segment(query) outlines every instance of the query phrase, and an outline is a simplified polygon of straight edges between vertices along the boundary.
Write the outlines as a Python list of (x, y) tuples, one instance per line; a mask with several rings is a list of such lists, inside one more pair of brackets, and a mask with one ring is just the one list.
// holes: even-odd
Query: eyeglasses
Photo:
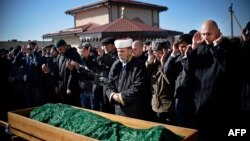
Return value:
[(34, 49), (32, 48), (28, 48), (26, 49), (32, 51)]

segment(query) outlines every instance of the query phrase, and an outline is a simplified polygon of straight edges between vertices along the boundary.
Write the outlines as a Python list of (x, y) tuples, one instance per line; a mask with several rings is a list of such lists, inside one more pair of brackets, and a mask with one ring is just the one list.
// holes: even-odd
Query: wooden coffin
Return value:
[[(30, 111), (34, 108), (27, 108), (29, 109), (25, 109), (8, 112), (8, 123), (10, 127), (10, 131), (15, 135), (23, 138), (28, 140), (37, 141), (43, 140), (52, 141), (84, 141), (88, 140), (91, 141), (95, 140), (95, 139), (85, 136), (68, 131), (64, 129), (52, 126), (29, 118), (29, 115)], [(175, 133), (180, 135), (185, 136), (184, 141), (194, 141), (198, 140), (198, 134), (197, 130), (186, 128), (169, 125), (152, 122), (136, 119), (120, 116), (91, 110), (87, 110), (94, 113), (95, 113), (112, 120), (115, 121), (119, 122), (129, 127), (141, 129), (145, 128), (149, 128), (158, 125), (162, 125), (164, 126)], [(83, 108), (78, 108), (81, 109)]]

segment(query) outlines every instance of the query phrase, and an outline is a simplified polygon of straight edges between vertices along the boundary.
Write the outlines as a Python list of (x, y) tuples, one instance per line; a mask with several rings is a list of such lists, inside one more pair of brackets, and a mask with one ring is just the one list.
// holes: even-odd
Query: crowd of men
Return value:
[(216, 22), (211, 20), (207, 20), (201, 25), (201, 29), (198, 31), (193, 30), (191, 34), (183, 34), (171, 45), (167, 40), (142, 41), (129, 38), (123, 39), (116, 39), (110, 36), (101, 40), (101, 47), (94, 47), (88, 42), (83, 42), (76, 48), (70, 46), (62, 39), (56, 41), (55, 45), (51, 45), (44, 47), (40, 52), (36, 42), (31, 42), (26, 46), (17, 46), (8, 52), (1, 50), (1, 62), (0, 66), (1, 84), (1, 119), (6, 120), (6, 111), (38, 106), (47, 103), (63, 103), (109, 113), (163, 123), (198, 129), (199, 133), (199, 140), (214, 140), (226, 137), (230, 129), (235, 128), (245, 128), (250, 127), (248, 123), (250, 110), (250, 60), (249, 56), (250, 42), (250, 21), (246, 26), (242, 32), (242, 38), (229, 39), (223, 36)]

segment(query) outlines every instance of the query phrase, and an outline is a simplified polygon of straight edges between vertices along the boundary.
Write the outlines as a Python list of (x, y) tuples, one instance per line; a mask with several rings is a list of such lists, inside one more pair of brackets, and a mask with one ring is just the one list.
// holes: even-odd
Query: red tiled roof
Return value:
[(64, 12), (67, 14), (73, 15), (73, 14), (83, 10), (87, 10), (87, 9), (99, 7), (104, 5), (108, 5), (112, 4), (113, 5), (130, 6), (150, 9), (150, 8), (159, 10), (160, 11), (166, 11), (168, 8), (166, 6), (162, 6), (153, 4), (147, 3), (131, 0), (103, 0), (93, 3), (81, 6), (71, 9), (70, 9)]
[(43, 35), (43, 38), (47, 38), (55, 36), (68, 35), (74, 34), (78, 34), (86, 31), (91, 30), (101, 25), (94, 23), (89, 23), (81, 26), (80, 26), (72, 28), (61, 30), (57, 32), (53, 33), (48, 33)]
[(136, 21), (130, 20), (126, 18), (119, 18), (121, 19), (117, 19), (107, 24), (103, 25), (100, 26), (91, 30), (84, 32), (84, 34), (92, 33), (105, 32), (130, 32), (141, 31), (148, 32), (146, 31), (153, 32), (160, 32), (165, 31), (167, 30), (160, 29), (156, 27), (151, 26), (146, 24), (141, 23)]
[[(42, 38), (50, 38), (56, 36), (71, 36), (76, 34), (79, 35), (87, 36), (93, 38), (101, 38), (105, 36), (131, 36), (152, 37), (165, 37), (169, 35), (179, 35), (184, 34), (181, 32), (168, 30), (162, 29), (155, 27), (139, 22), (125, 18), (121, 18), (113, 21), (107, 24), (103, 25), (99, 25), (94, 23), (90, 23), (82, 26), (61, 30), (59, 32), (53, 33), (44, 34)], [(98, 35), (102, 34), (101, 35), (101, 36)]]

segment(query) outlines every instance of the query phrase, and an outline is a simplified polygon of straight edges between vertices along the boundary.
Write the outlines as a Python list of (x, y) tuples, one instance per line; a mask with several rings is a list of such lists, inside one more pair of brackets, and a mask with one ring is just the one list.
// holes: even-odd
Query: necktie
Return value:
[(126, 65), (123, 65), (122, 72), (123, 74), (126, 70)]
[(118, 87), (118, 91), (121, 91), (123, 85), (125, 81), (124, 81), (126, 74), (126, 65), (123, 65), (121, 72), (121, 75), (118, 83), (119, 83)]
[(124, 78), (125, 78), (126, 74), (126, 65), (123, 65), (122, 70), (122, 71), (121, 78), (120, 76), (122, 83)]

